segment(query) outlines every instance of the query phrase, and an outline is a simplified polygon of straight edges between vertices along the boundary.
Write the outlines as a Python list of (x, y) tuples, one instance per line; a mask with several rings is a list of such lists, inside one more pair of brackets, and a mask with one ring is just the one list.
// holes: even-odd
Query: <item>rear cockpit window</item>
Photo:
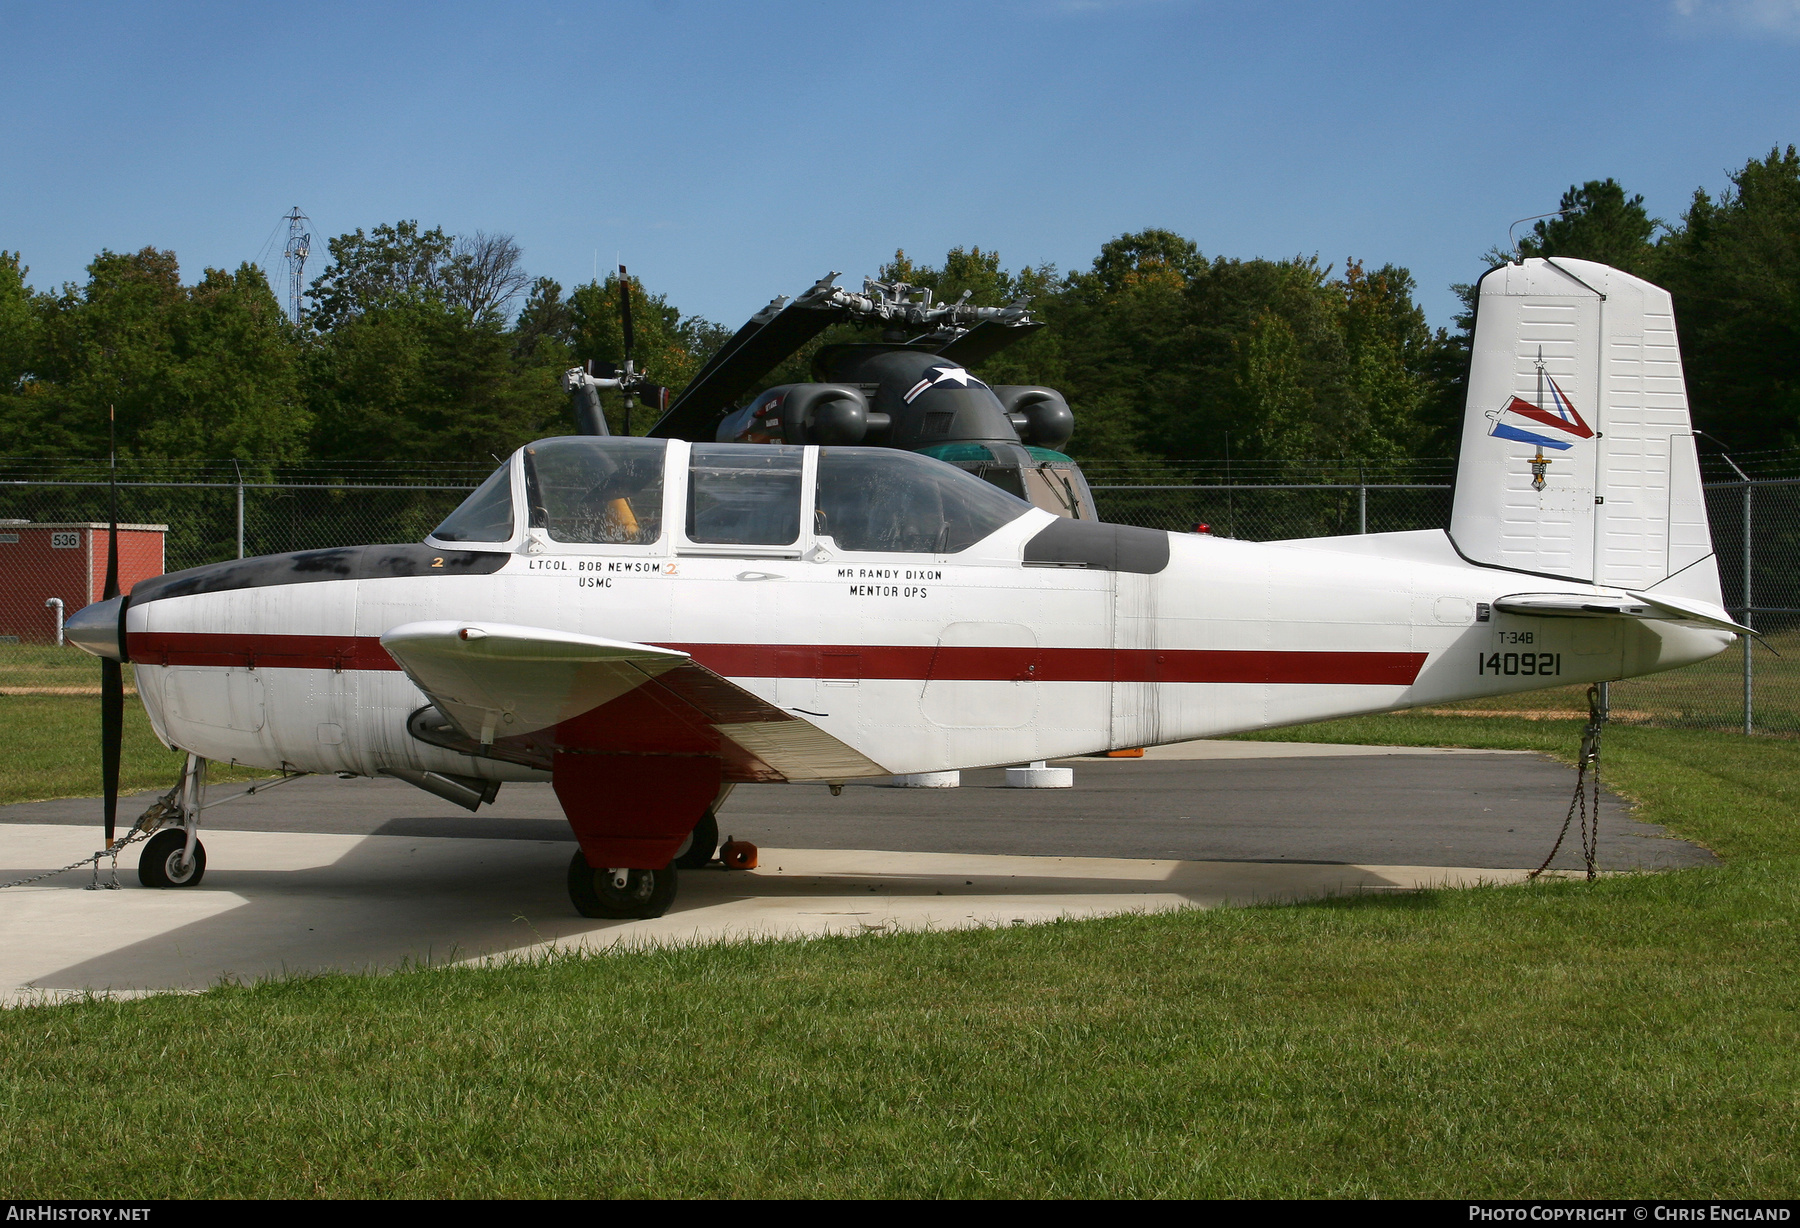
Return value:
[(540, 441), (523, 449), (530, 527), (544, 530), (553, 541), (565, 543), (648, 545), (660, 540), (662, 529), (663, 475), (667, 446), (665, 440), (624, 437), (574, 436)]
[(814, 532), (832, 538), (841, 550), (954, 554), (976, 543), (1032, 509), (1030, 504), (950, 464), (890, 448), (820, 448)]
[(430, 534), (442, 542), (482, 542), (496, 543), (509, 541), (513, 534), (513, 505), (511, 491), (511, 466), (505, 464), (485, 481)]
[(779, 546), (795, 544), (799, 537), (802, 484), (803, 448), (780, 445), (696, 445), (692, 447), (689, 474), (687, 538), (692, 542), (706, 544)]

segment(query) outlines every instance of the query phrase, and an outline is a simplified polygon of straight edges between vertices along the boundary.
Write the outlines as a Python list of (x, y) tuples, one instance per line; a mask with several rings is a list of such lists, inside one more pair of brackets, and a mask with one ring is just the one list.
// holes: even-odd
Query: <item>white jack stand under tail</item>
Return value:
[(1073, 768), (1050, 768), (1045, 761), (1036, 761), (1026, 766), (1006, 768), (1005, 782), (1008, 787), (1019, 788), (1069, 788), (1073, 786)]
[(898, 775), (891, 778), (891, 786), (902, 788), (960, 788), (960, 770), (948, 771), (919, 773)]

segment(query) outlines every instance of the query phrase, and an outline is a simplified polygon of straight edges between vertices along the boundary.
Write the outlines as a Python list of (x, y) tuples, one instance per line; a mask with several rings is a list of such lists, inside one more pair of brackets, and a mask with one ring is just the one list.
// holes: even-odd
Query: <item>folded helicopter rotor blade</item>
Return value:
[(780, 306), (772, 304), (750, 320), (711, 358), (672, 401), (662, 418), (647, 432), (649, 436), (710, 441), (719, 416), (728, 409), (734, 399), (750, 389), (753, 382), (837, 321), (847, 318), (844, 311), (832, 305), (790, 301)]
[(1031, 335), (1043, 327), (1042, 323), (1010, 324), (994, 320), (982, 320), (936, 350), (941, 356), (966, 367), (973, 367), (1003, 349)]

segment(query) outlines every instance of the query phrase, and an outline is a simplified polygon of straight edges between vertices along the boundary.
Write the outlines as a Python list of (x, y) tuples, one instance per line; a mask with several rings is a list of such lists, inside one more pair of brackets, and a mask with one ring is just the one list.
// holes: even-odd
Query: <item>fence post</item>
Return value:
[(237, 558), (241, 559), (245, 557), (244, 539), (245, 519), (245, 493), (241, 470), (234, 459), (234, 468), (237, 472), (236, 497), (236, 538)]
[(1367, 515), (1367, 486), (1363, 467), (1359, 465), (1358, 475), (1359, 503), (1359, 533), (1364, 535), (1368, 534)]
[[(1743, 487), (1742, 516), (1743, 547), (1742, 551), (1744, 619), (1745, 626), (1753, 627), (1752, 535), (1753, 519), (1753, 486), (1746, 476)], [(1743, 730), (1746, 735), (1752, 734), (1754, 726), (1753, 669), (1753, 637), (1744, 634), (1741, 638), (1743, 646)]]

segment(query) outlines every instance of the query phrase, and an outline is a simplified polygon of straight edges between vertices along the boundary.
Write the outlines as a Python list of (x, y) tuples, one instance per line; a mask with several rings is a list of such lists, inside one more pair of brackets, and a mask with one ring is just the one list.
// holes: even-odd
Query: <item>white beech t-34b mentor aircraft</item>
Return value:
[[(67, 630), (90, 653), (128, 662), (157, 735), (189, 755), (179, 811), (144, 851), (143, 881), (169, 887), (199, 881), (197, 786), (207, 759), (300, 772), (394, 775), (474, 807), (507, 781), (550, 781), (579, 842), (568, 877), (574, 906), (586, 916), (647, 917), (670, 906), (679, 865), (704, 864), (718, 842), (713, 811), (735, 783), (823, 781), (1018, 763), (1659, 671), (1710, 658), (1744, 631), (1723, 609), (1668, 293), (1623, 272), (1585, 261), (1527, 259), (1483, 278), (1451, 528), (1258, 544), (1064, 518), (944, 460), (896, 448), (574, 435), (521, 447), (420, 545), (377, 545), (239, 560), (172, 573), (80, 611)], [(939, 363), (901, 389), (996, 395), (959, 366), (946, 378)]]

